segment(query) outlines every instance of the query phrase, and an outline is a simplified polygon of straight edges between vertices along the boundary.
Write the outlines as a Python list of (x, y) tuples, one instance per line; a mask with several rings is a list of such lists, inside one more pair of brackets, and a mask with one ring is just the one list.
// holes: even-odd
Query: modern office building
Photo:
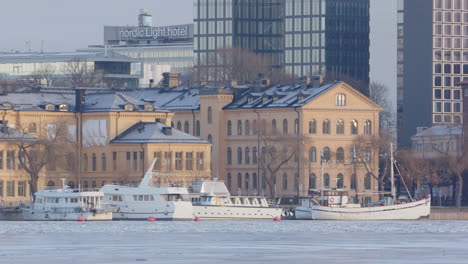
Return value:
[(139, 22), (138, 26), (104, 26), (104, 41), (103, 45), (92, 45), (87, 48), (77, 50), (80, 51), (100, 51), (109, 50), (135, 59), (141, 62), (132, 66), (132, 71), (137, 74), (141, 73), (143, 77), (139, 80), (142, 87), (147, 87), (150, 79), (154, 79), (156, 83), (160, 81), (162, 72), (179, 72), (183, 74), (190, 73), (193, 67), (193, 24), (189, 24), (153, 27), (152, 17), (147, 10), (141, 10), (138, 20)]
[(416, 128), (442, 124), (462, 124), (462, 92), (458, 83), (468, 76), (468, 24), (468, 1), (462, 0), (413, 0), (411, 1), (399, 1), (398, 22), (398, 114), (401, 121), (398, 128), (400, 145), (410, 146), (410, 137), (417, 133)]
[(234, 47), (252, 50), (257, 53), (271, 55), (274, 66), (284, 68), (288, 72), (298, 77), (319, 74), (332, 74), (337, 77), (343, 74), (347, 76), (367, 83), (369, 79), (369, 0), (257, 0), (253, 1), (241, 0), (194, 0), (194, 33), (195, 41), (194, 46), (195, 66), (198, 70), (200, 80), (214, 78), (209, 73), (209, 68), (218, 67), (210, 58), (210, 54), (215, 54), (218, 49), (225, 47)]

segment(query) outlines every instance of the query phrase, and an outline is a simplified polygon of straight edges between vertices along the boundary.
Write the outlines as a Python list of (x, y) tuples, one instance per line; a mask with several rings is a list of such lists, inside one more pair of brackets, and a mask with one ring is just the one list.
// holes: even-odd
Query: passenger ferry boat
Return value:
[(76, 189), (72, 189), (65, 185), (64, 185), (62, 189), (44, 189), (35, 193), (35, 201), (31, 206), (22, 209), (23, 220), (40, 221), (76, 221), (79, 217), (86, 221), (93, 221), (112, 220), (112, 208), (104, 208), (101, 205), (101, 200), (104, 195), (99, 191), (83, 191)]
[(192, 204), (188, 195), (187, 189), (178, 187), (153, 187), (151, 183), (153, 174), (152, 169), (156, 161), (156, 158), (146, 172), (142, 181), (137, 187), (114, 185), (105, 185), (100, 189), (104, 194), (104, 201), (116, 209), (113, 214), (113, 220), (144, 220), (153, 217), (159, 220), (193, 220), (194, 217)]
[(255, 196), (230, 196), (230, 194), (224, 183), (219, 181), (197, 181), (193, 187), (193, 193), (191, 193), (194, 215), (203, 219), (219, 220), (223, 219), (228, 220), (249, 220), (272, 219), (276, 217), (281, 217), (282, 209), (279, 207), (269, 205), (265, 197)]

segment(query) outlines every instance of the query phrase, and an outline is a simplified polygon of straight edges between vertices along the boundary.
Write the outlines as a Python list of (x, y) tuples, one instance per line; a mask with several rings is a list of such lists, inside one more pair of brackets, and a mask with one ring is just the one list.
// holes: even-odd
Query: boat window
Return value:
[(155, 200), (153, 195), (150, 195), (150, 201), (154, 201)]
[(138, 195), (138, 201), (143, 201), (143, 195)]
[(36, 201), (36, 203), (40, 203), (39, 204), (43, 202), (42, 199), (43, 198), (38, 198)]
[(137, 201), (137, 195), (133, 195), (134, 201)]
[(235, 204), (235, 198), (231, 198), (231, 203), (234, 204)]
[(76, 198), (71, 198), (70, 201), (70, 203), (78, 203), (78, 199)]
[(119, 195), (113, 195), (112, 198), (113, 201), (122, 201), (122, 197)]
[(55, 203), (59, 203), (59, 198), (55, 198)]

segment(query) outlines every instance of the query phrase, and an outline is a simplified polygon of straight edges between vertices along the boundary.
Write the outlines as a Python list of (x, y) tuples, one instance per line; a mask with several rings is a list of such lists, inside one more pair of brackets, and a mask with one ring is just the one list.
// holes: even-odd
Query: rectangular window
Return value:
[(451, 90), (444, 90), (444, 99), (451, 99)]
[(165, 170), (172, 170), (172, 152), (165, 152), (164, 154)]
[(175, 169), (178, 170), (182, 170), (182, 158), (183, 152), (176, 152), (175, 155)]
[(144, 170), (144, 153), (142, 150), (140, 153), (140, 170)]
[(204, 170), (204, 153), (202, 152), (197, 152), (196, 156), (197, 160), (197, 170)]
[(12, 197), (16, 195), (14, 193), (15, 187), (15, 182), (13, 181), (7, 181), (7, 196), (8, 196)]
[(434, 99), (442, 99), (442, 93), (441, 89), (435, 89), (434, 92)]
[(454, 90), (453, 93), (453, 98), (456, 99), (461, 99), (461, 91), (459, 90)]
[(4, 184), (2, 180), (0, 180), (0, 197), (3, 197), (4, 195)]
[(191, 152), (186, 152), (186, 170), (193, 170), (193, 153)]
[(458, 113), (461, 112), (461, 104), (459, 103), (454, 103), (453, 108), (455, 113), (456, 112)]
[(442, 78), (440, 76), (436, 76), (435, 78), (434, 76), (434, 86), (441, 86), (442, 82)]
[(133, 152), (133, 170), (136, 170), (134, 171), (138, 170), (138, 152)]
[(0, 151), (0, 170), (3, 170), (4, 166), (3, 165), (3, 151)]
[(451, 111), (451, 103), (449, 102), (445, 102), (444, 105), (444, 112), (446, 113), (450, 113)]
[(162, 162), (161, 161), (161, 152), (154, 152), (154, 157), (156, 160), (153, 170), (157, 170), (158, 171), (162, 169), (161, 166)]
[(117, 152), (112, 152), (112, 168), (114, 171), (117, 170)]
[(439, 113), (442, 112), (442, 103), (440, 102), (435, 102), (434, 105), (434, 111), (435, 113)]
[(129, 169), (131, 168), (131, 152), (126, 152), (126, 168)]
[(7, 169), (10, 170), (14, 170), (15, 168), (15, 151), (7, 151)]
[(22, 197), (26, 196), (26, 181), (19, 181), (18, 184), (18, 196), (24, 196)]

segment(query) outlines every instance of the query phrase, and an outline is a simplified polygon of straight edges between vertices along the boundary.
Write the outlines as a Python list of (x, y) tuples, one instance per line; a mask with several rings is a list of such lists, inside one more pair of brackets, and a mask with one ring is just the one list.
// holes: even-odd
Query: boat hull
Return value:
[(336, 207), (318, 206), (314, 205), (307, 207), (300, 206), (296, 208), (296, 219), (301, 220), (417, 220), (417, 219), (429, 217), (430, 213), (430, 198), (426, 198), (421, 200), (413, 202), (388, 206), (370, 207), (359, 207), (355, 208), (349, 207)]
[(195, 216), (203, 219), (220, 220), (270, 220), (276, 217), (281, 217), (282, 208), (264, 207), (247, 207), (225, 206), (193, 206)]
[(112, 220), (112, 210), (105, 210), (99, 211), (95, 213), (91, 212), (74, 212), (64, 211), (60, 212), (46, 211), (42, 211), (25, 208), (22, 212), (23, 218), (26, 221), (76, 221), (79, 217), (83, 217), (84, 221), (108, 221)]

